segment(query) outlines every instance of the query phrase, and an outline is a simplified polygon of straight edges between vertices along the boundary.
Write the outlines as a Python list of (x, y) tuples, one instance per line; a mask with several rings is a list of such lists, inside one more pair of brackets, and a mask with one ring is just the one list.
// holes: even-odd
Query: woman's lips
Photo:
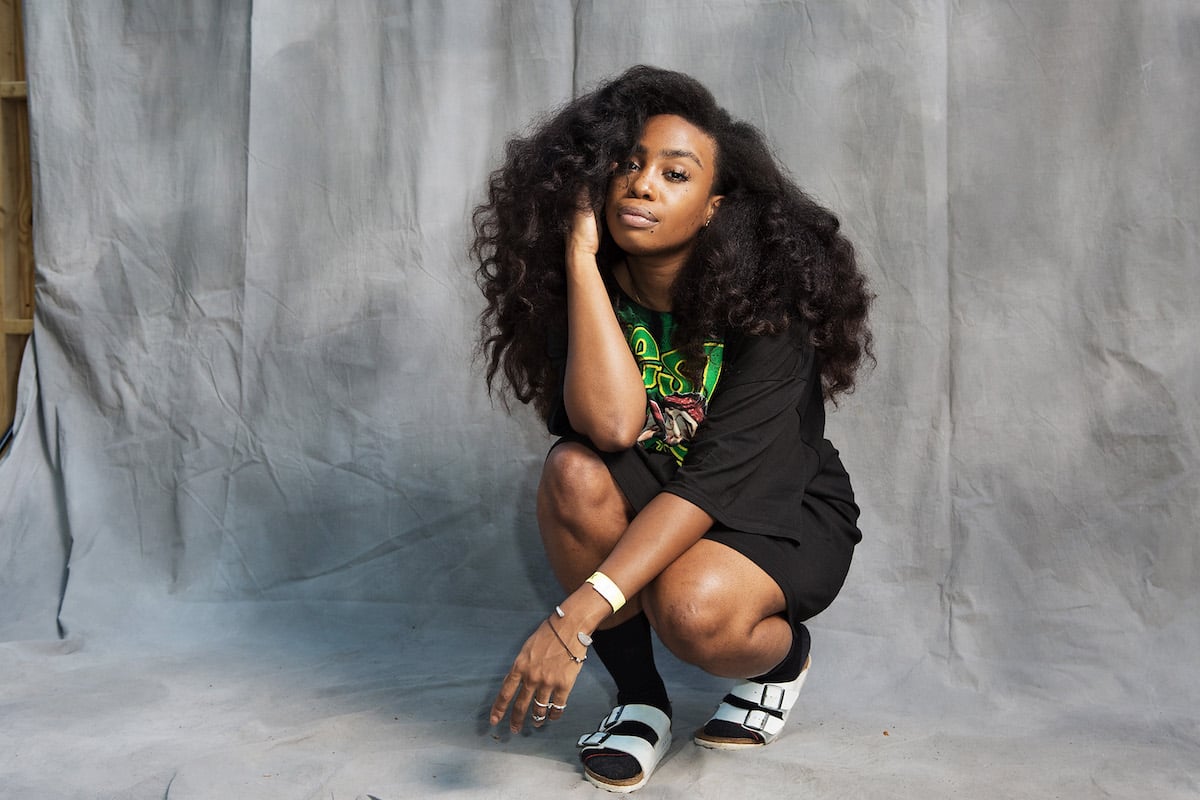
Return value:
[(618, 217), (622, 223), (630, 227), (643, 228), (648, 228), (658, 223), (658, 219), (653, 213), (646, 209), (640, 207), (630, 206), (620, 206), (618, 209)]

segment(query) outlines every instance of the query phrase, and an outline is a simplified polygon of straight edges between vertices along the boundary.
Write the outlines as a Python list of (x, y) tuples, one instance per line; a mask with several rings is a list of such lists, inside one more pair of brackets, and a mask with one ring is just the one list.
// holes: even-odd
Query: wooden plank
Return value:
[(35, 272), (32, 217), (32, 175), (28, 109), (28, 104), (21, 100), (17, 106), (15, 141), (16, 148), (15, 157), (18, 168), (16, 179), (16, 244), (18, 268), (17, 301), (16, 306), (18, 318), (29, 319), (33, 318), (35, 285)]
[(21, 279), (18, 247), (20, 166), (17, 157), (17, 120), (18, 110), (13, 103), (0, 103), (0, 291), (3, 295), (1, 310), (4, 318), (19, 318), (27, 315), (21, 313), (20, 283)]
[(21, 2), (17, 0), (0, 0), (0, 341), (0, 430), (7, 428), (13, 419), (20, 363), (26, 342), (32, 331), (34, 290), (32, 239), (32, 203), (27, 94), (25, 74)]
[(25, 73), (21, 1), (17, 0), (0, 0), (0, 81), (25, 81)]
[(17, 388), (17, 376), (19, 372), (19, 363), (13, 364), (16, 337), (6, 336), (0, 344), (0, 375), (3, 381), (0, 391), (0, 434), (8, 430), (14, 421), (15, 413), (15, 403)]
[(0, 388), (0, 434), (7, 430), (14, 418), (18, 384), (18, 379), (23, 352), (28, 335), (4, 335), (0, 340)]

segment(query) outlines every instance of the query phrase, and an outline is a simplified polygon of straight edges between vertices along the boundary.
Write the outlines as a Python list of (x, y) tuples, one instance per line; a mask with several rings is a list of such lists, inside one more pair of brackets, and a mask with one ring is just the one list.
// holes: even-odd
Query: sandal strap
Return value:
[(738, 725), (750, 731), (764, 734), (769, 738), (773, 738), (784, 728), (785, 720), (781, 716), (777, 716), (762, 709), (748, 709), (735, 707), (726, 702), (721, 702), (710, 720), (724, 720)]
[(618, 751), (632, 757), (637, 761), (643, 772), (648, 772), (648, 766), (652, 769), (657, 763), (656, 747), (647, 740), (638, 736), (626, 734), (613, 734), (596, 732), (580, 738), (578, 745), (586, 752), (591, 749), (602, 749)]
[(608, 731), (620, 724), (627, 722), (638, 722), (646, 725), (661, 737), (664, 733), (669, 733), (671, 725), (670, 718), (661, 710), (653, 706), (645, 704), (627, 704), (614, 707), (600, 724), (596, 732), (603, 733)]
[(741, 681), (732, 688), (728, 693), (761, 709), (786, 714), (797, 702), (800, 691), (807, 676), (807, 668), (794, 680), (784, 683), (760, 683), (752, 681)]

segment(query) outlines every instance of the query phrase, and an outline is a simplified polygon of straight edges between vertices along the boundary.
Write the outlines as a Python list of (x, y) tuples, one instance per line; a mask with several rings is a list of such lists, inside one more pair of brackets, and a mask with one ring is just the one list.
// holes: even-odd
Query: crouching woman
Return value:
[(860, 534), (851, 482), (824, 430), (826, 401), (853, 388), (860, 363), (871, 358), (866, 281), (836, 218), (787, 179), (758, 130), (729, 116), (698, 81), (676, 72), (638, 66), (560, 109), (529, 135), (512, 140), (475, 217), (478, 280), (488, 303), (481, 319), (489, 388), (501, 384), (520, 401), (533, 404), (557, 438), (546, 459), (537, 495), (537, 516), (546, 555), (566, 595), (523, 645), (490, 710), (492, 725), (509, 716), (511, 730), (560, 720), (584, 659), (594, 652), (615, 681), (618, 705), (579, 744), (585, 777), (606, 790), (625, 792), (644, 785), (671, 743), (672, 706), (652, 653), (652, 629), (676, 657), (734, 683), (693, 737), (700, 746), (733, 749), (762, 747), (780, 735), (809, 668), (810, 637), (804, 622), (827, 607), (843, 585)]

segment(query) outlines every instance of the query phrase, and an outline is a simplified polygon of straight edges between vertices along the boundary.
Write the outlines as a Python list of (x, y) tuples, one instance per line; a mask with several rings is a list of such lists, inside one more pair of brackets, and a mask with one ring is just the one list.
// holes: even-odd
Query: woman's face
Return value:
[(680, 255), (686, 257), (697, 235), (714, 212), (721, 198), (712, 194), (715, 177), (715, 143), (704, 131), (677, 115), (658, 115), (649, 118), (633, 151), (624, 162), (615, 166), (605, 203), (605, 221), (616, 244), (629, 255), (662, 257)]

